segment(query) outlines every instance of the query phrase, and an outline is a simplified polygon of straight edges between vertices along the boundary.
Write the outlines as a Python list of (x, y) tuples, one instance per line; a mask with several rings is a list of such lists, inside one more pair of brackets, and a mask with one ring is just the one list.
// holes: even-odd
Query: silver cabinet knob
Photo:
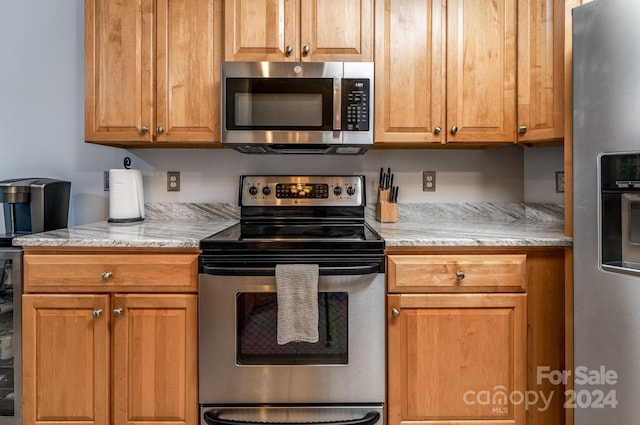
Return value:
[(307, 45), (305, 45), (302, 50), (303, 54), (306, 55), (309, 53), (310, 49), (311, 48)]
[(458, 131), (458, 127), (454, 125), (455, 126), (452, 126), (450, 131), (452, 135), (453, 134), (456, 134)]
[(148, 127), (144, 126), (140, 127), (140, 132), (141, 134), (145, 134), (149, 131)]
[(457, 280), (463, 280), (465, 277), (465, 273), (461, 271), (457, 271), (459, 272), (456, 272), (456, 276)]
[(519, 128), (519, 133), (522, 134), (526, 133), (527, 129), (527, 127), (523, 125), (522, 124)]
[(123, 311), (123, 309), (121, 308), (117, 308), (112, 311), (114, 317), (118, 317), (122, 315)]
[(156, 129), (157, 133), (159, 134), (163, 134), (164, 132), (164, 128), (162, 126), (158, 126)]
[(102, 315), (103, 311), (102, 309), (94, 309), (92, 313), (93, 318), (98, 318)]
[(293, 50), (292, 46), (288, 45), (287, 45), (285, 49), (285, 52), (286, 56), (290, 56)]
[(111, 279), (113, 274), (110, 272), (106, 271), (101, 274), (101, 277), (103, 281), (107, 281)]
[(391, 314), (393, 318), (396, 318), (400, 316), (400, 312), (399, 310), (394, 308), (394, 310), (393, 308)]
[(441, 133), (441, 127), (437, 126), (436, 128), (435, 126), (434, 133), (437, 135)]

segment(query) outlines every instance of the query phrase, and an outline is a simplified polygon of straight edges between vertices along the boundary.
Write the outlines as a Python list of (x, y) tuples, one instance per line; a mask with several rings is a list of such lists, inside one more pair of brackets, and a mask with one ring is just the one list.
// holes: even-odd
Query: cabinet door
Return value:
[[(297, 29), (298, 22), (297, 15), (296, 0), (225, 0), (224, 6), (225, 44), (225, 52), (224, 57), (226, 61), (290, 61), (299, 60), (299, 45)], [(290, 47), (291, 54), (287, 52)]]
[(300, 56), (302, 61), (373, 61), (373, 0), (301, 0), (300, 23)]
[(153, 50), (154, 35), (153, 0), (135, 0), (120, 2), (105, 0), (85, 0), (85, 140), (93, 142), (150, 142), (152, 138), (153, 114), (153, 79), (154, 75)]
[(518, 0), (518, 141), (525, 142), (559, 140), (563, 139), (564, 73), (564, 2), (549, 0)]
[(107, 295), (35, 295), (25, 294), (23, 298), (23, 424), (33, 424), (109, 425), (109, 388), (110, 384), (109, 339), (109, 300)]
[(155, 133), (157, 142), (211, 142), (220, 140), (219, 118), (220, 114), (220, 62), (222, 33), (221, 24), (221, 2), (213, 0), (157, 0), (157, 20), (158, 34), (156, 47), (157, 53), (157, 113)]
[(151, 423), (173, 425), (198, 425), (197, 373), (197, 296), (169, 294), (139, 295), (114, 295), (113, 304), (113, 365), (113, 387), (114, 425)]
[(516, 95), (516, 0), (448, 0), (447, 8), (447, 142), (514, 142), (516, 138), (515, 123)]
[[(526, 383), (526, 294), (493, 294), (423, 295), (404, 294), (388, 296), (388, 425), (427, 423), (431, 425), (458, 424), (463, 422), (469, 425), (494, 423), (523, 425), (525, 421), (525, 404), (512, 402), (511, 394), (524, 396)], [(392, 314), (394, 308), (398, 314)]]
[(444, 141), (444, 134), (439, 131), (445, 126), (445, 47), (446, 15), (443, 0), (384, 0), (376, 2), (376, 51), (375, 78), (376, 82), (375, 111), (375, 143), (398, 142), (432, 142), (439, 143)]

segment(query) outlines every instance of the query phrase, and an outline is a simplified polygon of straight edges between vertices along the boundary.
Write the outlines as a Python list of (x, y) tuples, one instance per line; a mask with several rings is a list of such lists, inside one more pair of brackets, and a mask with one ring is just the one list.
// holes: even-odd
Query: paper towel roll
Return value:
[(140, 170), (128, 169), (110, 169), (109, 174), (109, 222), (114, 222), (118, 223), (140, 221), (144, 219), (144, 199), (142, 178), (142, 174)]

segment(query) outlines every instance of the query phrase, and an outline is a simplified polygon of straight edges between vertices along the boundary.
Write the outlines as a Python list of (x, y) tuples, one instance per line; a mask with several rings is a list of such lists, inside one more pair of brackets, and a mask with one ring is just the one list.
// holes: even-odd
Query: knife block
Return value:
[(383, 223), (388, 222), (397, 222), (397, 203), (393, 203), (389, 202), (390, 190), (386, 189), (378, 189), (378, 199), (376, 213), (376, 220)]

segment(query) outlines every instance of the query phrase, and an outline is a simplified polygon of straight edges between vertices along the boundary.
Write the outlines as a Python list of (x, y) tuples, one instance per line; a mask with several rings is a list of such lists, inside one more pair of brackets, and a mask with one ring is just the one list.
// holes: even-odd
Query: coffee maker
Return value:
[(0, 201), (3, 205), (5, 231), (6, 235), (21, 235), (42, 232), (67, 227), (70, 193), (70, 182), (49, 178), (19, 178), (0, 181)]

